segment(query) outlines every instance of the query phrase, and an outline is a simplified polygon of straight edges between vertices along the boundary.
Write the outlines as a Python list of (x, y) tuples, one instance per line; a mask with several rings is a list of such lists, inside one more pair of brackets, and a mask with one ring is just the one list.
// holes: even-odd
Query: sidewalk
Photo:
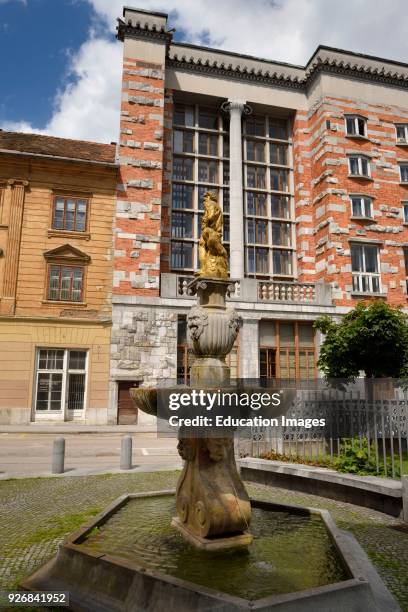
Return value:
[(120, 466), (121, 445), (124, 434), (131, 435), (133, 442), (133, 471), (147, 471), (161, 469), (180, 469), (182, 461), (177, 451), (177, 437), (160, 437), (154, 432), (131, 431), (127, 428), (116, 429), (104, 428), (95, 429), (81, 428), (67, 431), (59, 428), (47, 427), (39, 431), (35, 428), (26, 429), (15, 432), (0, 432), (0, 480), (25, 476), (35, 477), (42, 476), (50, 476), (54, 439), (61, 437), (65, 437), (65, 475), (75, 475), (98, 474), (118, 471)]
[(82, 433), (90, 434), (97, 433), (138, 433), (142, 434), (151, 433), (157, 433), (157, 429), (155, 425), (88, 425), (70, 422), (60, 424), (40, 423), (34, 423), (23, 425), (0, 425), (0, 433), (32, 433), (36, 434), (45, 433), (49, 434), (60, 433), (65, 433), (69, 434)]

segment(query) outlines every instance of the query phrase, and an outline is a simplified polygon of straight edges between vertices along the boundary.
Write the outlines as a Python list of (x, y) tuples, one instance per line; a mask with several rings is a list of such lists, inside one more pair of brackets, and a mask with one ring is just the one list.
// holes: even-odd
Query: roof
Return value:
[(2, 131), (0, 129), (0, 152), (7, 152), (58, 158), (105, 164), (115, 164), (115, 158), (116, 148), (115, 144), (104, 144), (93, 142), (53, 137), (44, 135)]

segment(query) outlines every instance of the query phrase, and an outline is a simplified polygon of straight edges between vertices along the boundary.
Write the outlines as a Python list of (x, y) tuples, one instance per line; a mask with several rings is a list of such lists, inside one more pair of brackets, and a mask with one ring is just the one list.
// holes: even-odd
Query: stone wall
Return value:
[(150, 306), (142, 307), (127, 305), (115, 305), (113, 318), (111, 354), (111, 378), (140, 380), (148, 385), (154, 384), (161, 379), (176, 378), (177, 342), (177, 313), (174, 309)]

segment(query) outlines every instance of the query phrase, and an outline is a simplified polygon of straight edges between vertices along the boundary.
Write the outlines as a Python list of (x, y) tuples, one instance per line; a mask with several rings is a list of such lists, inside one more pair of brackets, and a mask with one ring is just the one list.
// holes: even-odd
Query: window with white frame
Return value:
[(350, 248), (351, 252), (353, 291), (359, 293), (380, 293), (379, 253), (378, 245), (368, 244), (363, 244), (353, 243)]
[(350, 136), (357, 136), (366, 137), (367, 132), (366, 131), (367, 120), (363, 117), (358, 115), (346, 115), (345, 118), (346, 130), (346, 134)]
[(79, 350), (42, 348), (37, 351), (37, 360), (35, 390), (35, 410), (40, 413), (52, 413), (61, 412), (66, 408), (70, 410), (83, 410), (85, 406), (86, 374), (87, 370), (87, 350)]
[(350, 198), (351, 202), (352, 216), (356, 217), (373, 218), (372, 203), (372, 198), (367, 196), (355, 195), (351, 195)]
[(405, 282), (406, 284), (406, 290), (408, 294), (408, 248), (405, 248), (403, 249), (404, 257), (405, 274), (406, 278)]
[(349, 173), (354, 176), (370, 177), (370, 163), (368, 158), (360, 155), (352, 156), (348, 157), (349, 165)]
[(406, 183), (408, 183), (408, 164), (400, 164), (400, 174), (401, 182)]
[(250, 115), (243, 120), (244, 178), (245, 228), (245, 267), (247, 276), (264, 278), (274, 276), (293, 276), (294, 225), (291, 154), (290, 149), (289, 125), (287, 120), (268, 116)]
[(408, 202), (402, 202), (403, 208), (403, 212), (404, 222), (407, 223), (408, 223)]
[(396, 131), (397, 143), (402, 143), (407, 144), (408, 142), (408, 124), (404, 123), (406, 124), (396, 124)]
[(228, 252), (229, 232), (229, 118), (221, 116), (219, 110), (196, 105), (176, 104), (173, 121), (173, 160), (171, 226), (171, 269), (191, 272), (199, 268), (198, 253), (198, 241), (201, 234), (201, 221), (203, 212), (203, 198), (206, 191), (210, 190), (215, 193), (224, 214), (224, 244)]

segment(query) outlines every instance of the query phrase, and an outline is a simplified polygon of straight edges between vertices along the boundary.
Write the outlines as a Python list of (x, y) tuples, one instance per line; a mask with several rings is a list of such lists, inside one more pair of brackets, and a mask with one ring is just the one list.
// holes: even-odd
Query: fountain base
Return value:
[(177, 517), (172, 517), (171, 526), (178, 530), (184, 538), (194, 546), (200, 550), (213, 551), (233, 549), (242, 547), (246, 547), (252, 543), (253, 537), (249, 532), (245, 532), (221, 536), (207, 537), (201, 537), (198, 535), (189, 531), (185, 524)]
[(174, 491), (124, 495), (86, 526), (68, 538), (54, 558), (22, 582), (21, 587), (29, 591), (69, 591), (69, 609), (79, 612), (158, 612), (165, 609), (171, 612), (201, 612), (212, 610), (223, 612), (240, 612), (247, 610), (286, 612), (314, 612), (318, 610), (357, 612), (362, 610), (396, 612), (400, 609), (386, 588), (372, 565), (352, 535), (337, 528), (327, 511), (256, 501), (252, 501), (253, 519), (250, 527), (255, 539), (249, 547), (232, 550), (204, 551), (192, 546), (169, 525), (168, 517), (175, 504)]

